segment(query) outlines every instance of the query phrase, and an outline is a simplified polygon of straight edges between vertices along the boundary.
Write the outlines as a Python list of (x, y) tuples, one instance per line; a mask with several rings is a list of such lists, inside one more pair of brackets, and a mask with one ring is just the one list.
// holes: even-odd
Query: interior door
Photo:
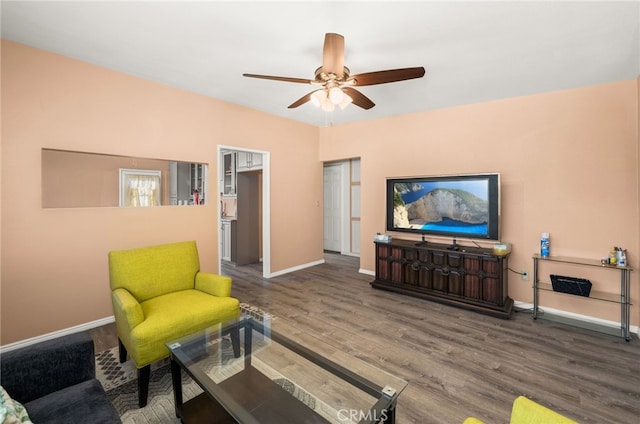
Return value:
[(253, 172), (238, 172), (236, 177), (237, 189), (237, 216), (236, 233), (235, 246), (232, 246), (232, 253), (235, 248), (235, 262), (237, 266), (250, 264), (259, 262), (260, 256), (260, 180), (260, 172), (251, 171)]
[(342, 238), (341, 234), (342, 216), (341, 197), (342, 199), (342, 186), (341, 182), (342, 174), (342, 169), (340, 165), (325, 165), (323, 175), (324, 186), (323, 203), (324, 222), (323, 225), (323, 245), (325, 250), (341, 252), (341, 248)]

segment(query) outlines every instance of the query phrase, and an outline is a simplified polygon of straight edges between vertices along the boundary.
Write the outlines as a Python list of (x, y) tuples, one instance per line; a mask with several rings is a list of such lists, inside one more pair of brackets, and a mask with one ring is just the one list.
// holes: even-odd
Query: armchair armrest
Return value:
[(485, 424), (484, 422), (474, 417), (469, 417), (462, 423), (465, 424)]
[(125, 324), (127, 327), (127, 334), (145, 319), (143, 310), (141, 305), (129, 291), (123, 288), (119, 288), (112, 291), (112, 300), (116, 324), (121, 325)]
[(523, 396), (519, 396), (514, 400), (512, 408), (510, 423), (513, 424), (539, 423), (550, 424), (577, 424), (577, 422), (566, 417), (542, 405)]
[(10, 351), (2, 353), (2, 360), (0, 366), (0, 383), (7, 391), (11, 397), (22, 403), (26, 403), (43, 396), (90, 379), (95, 378), (95, 361), (94, 342), (88, 332), (79, 332)]
[(230, 297), (231, 295), (232, 278), (210, 273), (198, 272), (195, 278), (195, 289), (199, 290), (214, 296), (223, 297)]

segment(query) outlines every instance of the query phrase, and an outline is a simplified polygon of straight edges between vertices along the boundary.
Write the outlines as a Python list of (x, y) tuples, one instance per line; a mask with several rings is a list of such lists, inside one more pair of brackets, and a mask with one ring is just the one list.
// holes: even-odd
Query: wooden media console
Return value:
[(508, 255), (502, 256), (494, 255), (492, 249), (460, 246), (455, 251), (450, 245), (394, 239), (390, 243), (375, 241), (375, 280), (371, 283), (372, 287), (404, 294), (471, 310), (505, 319), (509, 318), (513, 309), (513, 301), (508, 295)]

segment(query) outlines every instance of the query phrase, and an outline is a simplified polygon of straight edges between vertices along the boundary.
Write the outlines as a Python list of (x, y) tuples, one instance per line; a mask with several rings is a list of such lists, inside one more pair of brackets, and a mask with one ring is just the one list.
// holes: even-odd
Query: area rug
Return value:
[[(132, 380), (106, 392), (107, 396), (118, 412), (123, 423), (150, 424), (181, 423), (175, 413), (170, 367), (166, 365), (151, 372), (149, 388), (148, 403), (144, 408), (138, 408), (138, 396), (137, 379)], [(185, 401), (194, 397), (203, 391), (183, 373), (183, 394)]]
[[(170, 368), (168, 360), (164, 360), (152, 365), (147, 406), (143, 408), (138, 407), (137, 371), (131, 359), (120, 365), (117, 356), (117, 348), (96, 354), (96, 363), (101, 365), (97, 369), (97, 376), (105, 388), (108, 397), (120, 415), (123, 423), (180, 423), (175, 414), (175, 409)], [(224, 338), (218, 342), (220, 346), (219, 353), (211, 364), (219, 367), (235, 360), (239, 362), (234, 356), (230, 338)], [(202, 393), (202, 389), (184, 372), (182, 374), (183, 398), (185, 402)]]

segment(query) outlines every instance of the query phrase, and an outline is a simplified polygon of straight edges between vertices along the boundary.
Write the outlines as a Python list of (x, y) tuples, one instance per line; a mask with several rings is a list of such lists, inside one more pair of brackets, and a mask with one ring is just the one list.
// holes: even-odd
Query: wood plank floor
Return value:
[[(328, 344), (408, 381), (409, 385), (398, 401), (397, 419), (399, 423), (461, 423), (467, 416), (474, 416), (488, 423), (508, 423), (513, 398), (525, 395), (582, 423), (640, 423), (640, 343), (635, 335), (632, 341), (542, 320), (533, 321), (528, 312), (518, 312), (508, 321), (423, 300), (370, 288), (372, 277), (358, 273), (359, 258), (326, 253), (324, 264), (271, 279), (263, 279), (260, 264), (238, 267), (225, 266), (222, 272), (233, 277), (233, 296), (244, 302), (263, 308), (301, 331), (313, 333)], [(118, 343), (112, 325), (93, 330), (97, 350), (114, 346)]]

